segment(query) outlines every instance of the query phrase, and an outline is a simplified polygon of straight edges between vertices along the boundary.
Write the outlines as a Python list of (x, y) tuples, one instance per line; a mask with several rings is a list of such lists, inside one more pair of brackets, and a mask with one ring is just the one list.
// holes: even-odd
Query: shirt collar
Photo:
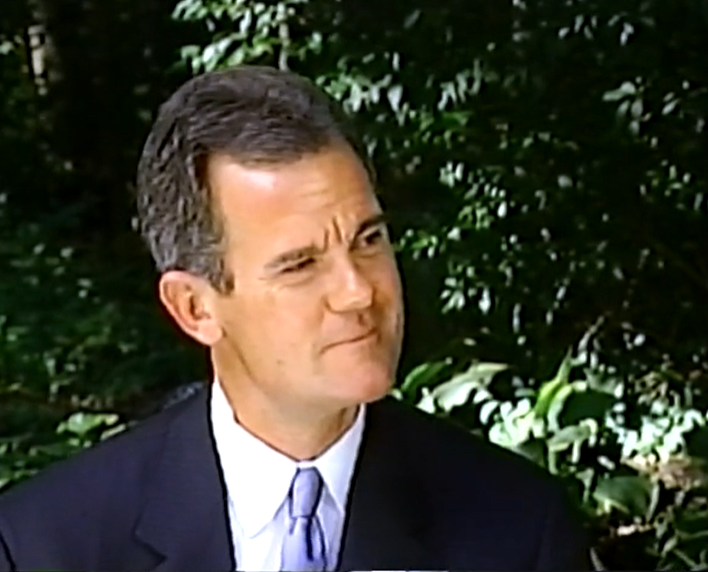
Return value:
[(221, 465), (228, 494), (238, 521), (245, 535), (252, 538), (262, 530), (273, 518), (285, 499), (296, 470), (302, 467), (315, 467), (320, 471), (327, 490), (343, 518), (355, 463), (363, 433), (365, 417), (365, 406), (360, 406), (355, 421), (345, 434), (319, 457), (310, 461), (298, 463), (275, 450), (247, 431), (236, 422), (233, 412), (219, 381), (214, 381), (211, 398), (211, 419), (217, 451)]

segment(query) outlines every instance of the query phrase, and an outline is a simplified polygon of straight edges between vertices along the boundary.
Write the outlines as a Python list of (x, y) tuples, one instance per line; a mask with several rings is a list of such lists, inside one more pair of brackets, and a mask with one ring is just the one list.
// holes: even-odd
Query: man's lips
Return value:
[(329, 344), (324, 349), (329, 349), (340, 346), (354, 344), (360, 342), (366, 341), (375, 336), (376, 334), (376, 330), (370, 330), (368, 332), (342, 340)]

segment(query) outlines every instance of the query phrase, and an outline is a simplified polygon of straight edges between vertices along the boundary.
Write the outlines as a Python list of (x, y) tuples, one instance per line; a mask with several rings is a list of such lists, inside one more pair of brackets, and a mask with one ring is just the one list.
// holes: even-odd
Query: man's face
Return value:
[(228, 157), (216, 156), (210, 163), (207, 175), (225, 226), (227, 241), (225, 265), (234, 275), (234, 291), (215, 298), (216, 316), (222, 330), (222, 338), (211, 349), (217, 375), (232, 378), (241, 391), (255, 392), (286, 406), (344, 407), (381, 398), (393, 383), (401, 348), (403, 321), (401, 286), (393, 251), (369, 177), (357, 156), (343, 144), (283, 165), (244, 167)]

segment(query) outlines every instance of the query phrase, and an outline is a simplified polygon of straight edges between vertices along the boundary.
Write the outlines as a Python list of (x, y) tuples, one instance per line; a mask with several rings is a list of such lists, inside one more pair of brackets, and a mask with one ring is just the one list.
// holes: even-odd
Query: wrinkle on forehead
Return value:
[(316, 241), (322, 246), (349, 240), (362, 221), (380, 212), (378, 201), (373, 191), (368, 173), (356, 155), (346, 148), (334, 147), (320, 153), (306, 156), (292, 163), (250, 166), (240, 164), (228, 156), (215, 156), (210, 164), (209, 175), (214, 197), (230, 230), (230, 238), (240, 237), (251, 242), (255, 241), (268, 250), (281, 250)]

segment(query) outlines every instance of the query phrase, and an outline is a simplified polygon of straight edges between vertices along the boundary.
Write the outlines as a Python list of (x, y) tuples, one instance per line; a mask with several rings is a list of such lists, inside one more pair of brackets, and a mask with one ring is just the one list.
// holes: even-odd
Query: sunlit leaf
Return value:
[(466, 371), (441, 384), (432, 390), (431, 394), (437, 404), (445, 411), (449, 411), (468, 402), (471, 394), (475, 389), (483, 388), (489, 383), (496, 374), (508, 368), (506, 365), (494, 363), (475, 363)]
[(570, 351), (562, 361), (556, 374), (553, 379), (543, 384), (539, 391), (537, 400), (534, 409), (534, 413), (538, 418), (545, 419), (553, 401), (558, 395), (560, 390), (569, 383), (569, 378), (573, 363)]
[(79, 412), (70, 416), (68, 420), (62, 423), (58, 428), (58, 432), (67, 432), (82, 436), (102, 425), (114, 425), (118, 420), (118, 416), (114, 414), (98, 414)]
[(412, 369), (401, 384), (400, 389), (404, 394), (413, 394), (421, 387), (429, 385), (444, 369), (450, 365), (451, 360), (441, 360), (443, 361), (430, 362), (421, 364)]
[(650, 506), (653, 485), (645, 476), (615, 476), (602, 479), (598, 482), (593, 494), (596, 500), (607, 507), (618, 510), (632, 516), (641, 517), (646, 516)]

